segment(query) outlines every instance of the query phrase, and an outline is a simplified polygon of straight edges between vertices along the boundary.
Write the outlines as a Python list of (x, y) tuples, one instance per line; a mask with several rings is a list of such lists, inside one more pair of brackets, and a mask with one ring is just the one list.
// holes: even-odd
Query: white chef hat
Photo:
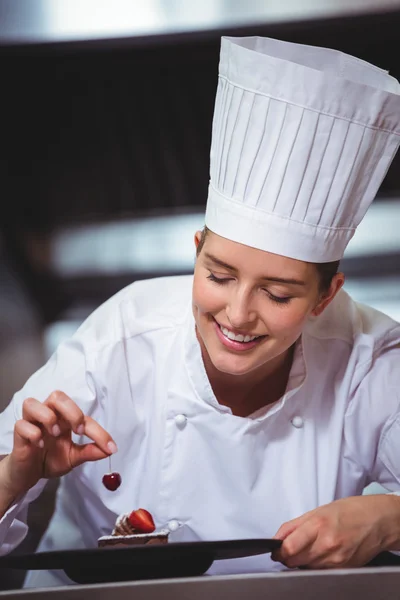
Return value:
[(258, 37), (234, 38), (222, 38), (218, 86), (214, 114), (211, 149), (210, 182), (205, 221), (208, 228), (219, 235), (242, 244), (308, 262), (328, 262), (341, 259), (348, 243), (376, 194), (400, 143), (400, 86), (397, 80), (375, 66), (335, 50), (307, 46)]

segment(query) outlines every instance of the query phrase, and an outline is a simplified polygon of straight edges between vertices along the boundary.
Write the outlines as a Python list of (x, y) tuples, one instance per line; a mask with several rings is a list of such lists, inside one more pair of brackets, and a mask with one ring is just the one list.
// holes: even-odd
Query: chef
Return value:
[[(361, 566), (382, 550), (400, 550), (400, 429), (400, 325), (383, 314), (352, 300), (342, 288), (344, 281), (338, 262), (383, 180), (400, 142), (400, 85), (381, 69), (339, 52), (261, 38), (223, 38), (212, 136), (210, 182), (204, 230), (194, 235), (197, 255), (194, 276), (170, 277), (133, 283), (101, 306), (25, 385), (0, 417), (0, 544), (2, 555), (14, 549), (26, 535), (27, 505), (40, 494), (48, 478), (62, 476), (53, 517), (40, 545), (40, 551), (96, 547), (98, 536), (110, 534), (118, 514), (142, 507), (153, 513), (156, 524), (193, 539), (214, 540), (277, 536), (284, 544), (274, 554), (213, 563), (210, 573), (258, 572), (304, 565), (317, 568)], [(64, 572), (39, 572), (28, 575), (27, 587), (70, 583)], [(122, 475), (122, 485), (113, 493), (101, 484), (111, 456), (112, 470)], [(377, 481), (391, 493), (363, 497), (364, 486)]]

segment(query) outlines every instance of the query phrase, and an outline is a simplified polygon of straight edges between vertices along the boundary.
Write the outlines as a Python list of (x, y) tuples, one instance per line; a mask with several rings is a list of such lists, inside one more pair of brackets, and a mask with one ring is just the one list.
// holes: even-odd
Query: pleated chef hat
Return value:
[(384, 71), (366, 62), (334, 50), (307, 46), (260, 37), (226, 38), (222, 40), (211, 147), (210, 182), (205, 221), (208, 228), (220, 236), (256, 248), (308, 262), (328, 262), (340, 259), (357, 226), (374, 198), (400, 143), (400, 84)]

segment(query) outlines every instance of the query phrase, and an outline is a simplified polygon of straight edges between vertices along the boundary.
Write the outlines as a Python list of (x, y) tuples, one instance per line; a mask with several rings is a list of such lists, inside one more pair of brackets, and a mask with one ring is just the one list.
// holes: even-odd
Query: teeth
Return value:
[(232, 332), (226, 328), (221, 326), (220, 328), (223, 334), (228, 338), (232, 340), (240, 342), (244, 342), (246, 343), (252, 341), (258, 337), (260, 336), (252, 336), (248, 335), (244, 336), (240, 334), (238, 335), (233, 334), (233, 332)]

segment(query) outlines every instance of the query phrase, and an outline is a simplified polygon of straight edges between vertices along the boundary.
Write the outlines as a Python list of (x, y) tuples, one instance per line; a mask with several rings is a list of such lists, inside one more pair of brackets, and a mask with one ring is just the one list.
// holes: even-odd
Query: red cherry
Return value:
[(120, 486), (122, 481), (121, 476), (120, 474), (116, 472), (111, 472), (113, 473), (108, 473), (103, 476), (102, 481), (103, 485), (109, 490), (112, 491), (116, 491)]

